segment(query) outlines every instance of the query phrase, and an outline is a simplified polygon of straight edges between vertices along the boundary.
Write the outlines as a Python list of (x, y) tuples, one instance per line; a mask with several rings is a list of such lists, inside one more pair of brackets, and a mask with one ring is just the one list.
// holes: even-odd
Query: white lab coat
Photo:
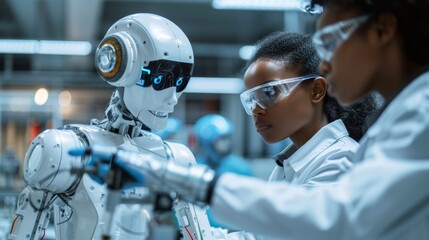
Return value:
[[(302, 146), (298, 150), (292, 144), (274, 157), (277, 164), (283, 165), (283, 167), (279, 166), (275, 167), (269, 179), (269, 182), (284, 182), (307, 187), (319, 186), (329, 184), (336, 182), (341, 175), (351, 168), (352, 164), (349, 160), (355, 153), (359, 146), (359, 144), (351, 138), (342, 120), (337, 120), (328, 124), (322, 128), (310, 139)], [(228, 234), (227, 240), (251, 240), (255, 239), (262, 240), (270, 240), (279, 239), (266, 236), (256, 236), (248, 232), (235, 232)]]
[(363, 138), (357, 156), (362, 162), (356, 165), (349, 173), (344, 175), (336, 184), (308, 189), (284, 183), (267, 183), (258, 179), (228, 174), (221, 175), (215, 187), (211, 207), (213, 214), (220, 220), (236, 228), (284, 239), (306, 240), (311, 239), (325, 240), (342, 239), (346, 240), (365, 239), (429, 240), (429, 72), (426, 72), (413, 81), (396, 96)]
[(301, 185), (309, 187), (318, 186), (331, 183), (337, 181), (339, 176), (351, 168), (352, 164), (349, 160), (355, 153), (359, 146), (357, 142), (350, 138), (346, 128), (341, 120), (337, 120), (328, 124), (322, 128), (310, 139), (302, 146), (297, 150), (292, 144), (279, 154), (274, 157), (277, 162), (281, 162), (282, 166), (276, 166), (271, 174), (269, 181), (274, 182), (282, 181), (291, 183), (295, 185)]

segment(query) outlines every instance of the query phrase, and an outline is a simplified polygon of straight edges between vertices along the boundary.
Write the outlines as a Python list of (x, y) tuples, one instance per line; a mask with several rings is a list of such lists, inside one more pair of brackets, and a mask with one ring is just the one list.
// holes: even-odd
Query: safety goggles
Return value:
[(191, 77), (192, 72), (193, 68), (193, 64), (189, 63), (178, 62), (166, 60), (151, 61), (147, 67), (143, 66), (141, 69), (141, 75), (139, 79), (136, 84), (143, 87), (148, 87), (152, 86), (155, 90), (160, 91), (172, 87), (176, 87), (176, 92), (182, 92), (186, 87)]
[(369, 18), (366, 14), (362, 16), (356, 17), (345, 21), (341, 21), (327, 26), (323, 28), (318, 31), (313, 35), (312, 40), (318, 54), (323, 61), (330, 62), (335, 51), (338, 46), (345, 41)]
[(320, 77), (317, 75), (313, 74), (299, 77), (273, 81), (257, 86), (246, 91), (241, 94), (240, 97), (243, 106), (245, 110), (248, 115), (252, 115), (252, 112), (256, 105), (263, 109), (267, 109), (278, 102), (284, 97), (288, 95), (303, 81)]

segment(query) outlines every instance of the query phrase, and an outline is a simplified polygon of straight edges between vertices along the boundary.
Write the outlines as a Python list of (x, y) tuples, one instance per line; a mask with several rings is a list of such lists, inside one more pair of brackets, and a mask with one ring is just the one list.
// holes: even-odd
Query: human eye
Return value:
[(261, 92), (267, 97), (268, 97), (272, 98), (277, 96), (278, 94), (279, 96), (279, 89), (275, 86), (268, 86), (263, 88), (262, 87)]
[(324, 48), (327, 50), (331, 51), (335, 50), (336, 46), (336, 42), (332, 40), (330, 40), (324, 43)]
[(331, 35), (326, 35), (324, 36), (323, 36), (322, 40), (323, 44), (323, 48), (327, 50), (331, 50), (331, 51), (335, 49), (337, 44), (337, 42), (335, 38)]

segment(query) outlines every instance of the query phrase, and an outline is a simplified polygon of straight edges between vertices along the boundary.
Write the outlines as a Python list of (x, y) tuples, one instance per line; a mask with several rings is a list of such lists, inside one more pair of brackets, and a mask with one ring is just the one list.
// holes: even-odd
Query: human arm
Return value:
[(347, 150), (349, 146), (341, 144), (336, 147), (342, 147), (342, 149), (335, 149), (327, 154), (327, 156), (321, 157), (317, 159), (310, 163), (309, 166), (305, 168), (299, 178), (302, 180), (297, 184), (309, 188), (322, 186), (336, 183), (341, 176), (349, 171), (354, 166), (350, 160), (353, 159), (355, 153), (355, 149), (351, 149)]
[[(424, 208), (429, 196), (429, 192), (425, 183), (429, 178), (429, 166), (416, 163), (393, 162), (385, 163), (374, 161), (357, 166), (350, 175), (345, 176), (338, 184), (330, 186), (314, 188), (310, 190), (284, 183), (267, 183), (260, 180), (229, 174), (221, 175), (214, 190), (211, 206), (212, 212), (219, 220), (236, 228), (254, 232), (259, 234), (275, 236), (286, 239), (357, 239), (367, 237), (367, 239), (377, 239), (392, 228), (399, 227), (401, 221), (408, 221), (403, 217), (411, 210), (418, 212), (420, 206)], [(379, 169), (384, 169), (382, 175)]]

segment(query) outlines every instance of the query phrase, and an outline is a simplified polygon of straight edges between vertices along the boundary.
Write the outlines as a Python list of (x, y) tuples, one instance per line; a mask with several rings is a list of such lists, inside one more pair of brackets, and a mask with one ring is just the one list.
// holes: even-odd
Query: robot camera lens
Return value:
[(107, 45), (104, 45), (98, 50), (96, 54), (97, 66), (102, 72), (107, 73), (105, 72), (110, 72), (114, 69), (116, 61), (116, 54), (115, 50), (113, 46), (109, 44), (105, 44)]

